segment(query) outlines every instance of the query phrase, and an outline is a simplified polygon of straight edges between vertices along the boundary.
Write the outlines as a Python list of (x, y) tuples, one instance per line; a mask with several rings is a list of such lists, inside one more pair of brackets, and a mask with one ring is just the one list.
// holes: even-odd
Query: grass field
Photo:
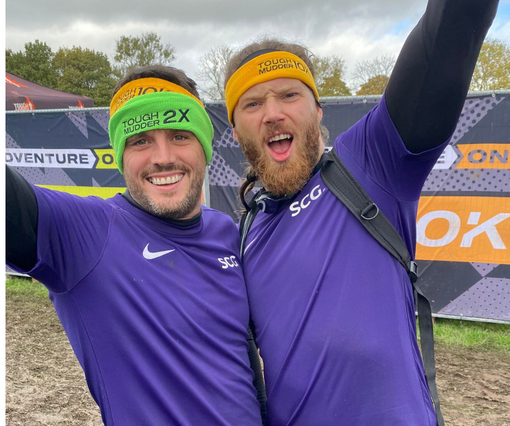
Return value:
[(505, 352), (510, 355), (510, 324), (500, 324), (465, 321), (442, 319), (435, 319), (434, 332), (435, 340), (449, 346), (469, 347), (480, 350)]
[[(10, 426), (40, 425), (65, 426), (98, 426), (102, 424), (98, 408), (88, 392), (83, 373), (75, 357), (50, 301), (47, 290), (40, 284), (24, 278), (6, 279), (6, 424)], [(510, 426), (510, 325), (440, 319), (436, 319), (435, 326), (437, 381), (443, 412), (447, 426)]]
[(39, 283), (35, 282), (30, 278), (6, 278), (6, 294), (14, 294), (21, 295), (46, 297), (48, 296), (48, 292), (44, 286)]

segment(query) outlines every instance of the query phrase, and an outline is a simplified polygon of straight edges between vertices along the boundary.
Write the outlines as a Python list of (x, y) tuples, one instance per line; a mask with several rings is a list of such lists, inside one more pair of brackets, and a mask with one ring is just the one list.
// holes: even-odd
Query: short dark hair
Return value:
[(131, 81), (143, 78), (157, 78), (169, 81), (182, 87), (198, 98), (200, 98), (197, 88), (197, 83), (186, 75), (182, 70), (170, 66), (154, 65), (136, 68), (135, 68), (127, 72), (127, 74), (118, 82), (113, 91), (113, 96), (122, 86)]
[(279, 51), (285, 51), (294, 54), (303, 60), (311, 71), (313, 77), (315, 74), (315, 70), (311, 59), (313, 55), (309, 49), (303, 45), (263, 36), (263, 38), (248, 45), (235, 54), (230, 60), (227, 65), (224, 84), (226, 86), (230, 78), (235, 72), (243, 61), (243, 60), (256, 51), (266, 49), (271, 49)]

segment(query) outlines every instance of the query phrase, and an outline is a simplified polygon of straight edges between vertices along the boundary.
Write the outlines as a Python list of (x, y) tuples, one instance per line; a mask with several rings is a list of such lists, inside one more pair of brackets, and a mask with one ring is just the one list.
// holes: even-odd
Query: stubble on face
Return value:
[[(177, 204), (172, 199), (176, 197), (177, 193), (162, 194), (164, 201), (156, 201), (150, 195), (142, 186), (137, 177), (130, 174), (125, 170), (125, 176), (126, 185), (133, 199), (146, 211), (161, 219), (180, 220), (189, 217), (193, 211), (201, 203), (202, 186), (205, 175), (205, 169), (196, 172), (194, 177), (190, 183), (190, 187), (183, 200)], [(190, 169), (183, 165), (174, 164), (165, 166), (153, 166), (143, 172), (141, 177), (144, 179), (151, 174), (169, 172), (177, 170), (182, 171), (189, 176)]]
[[(304, 132), (300, 133), (294, 132), (294, 137), (300, 138), (303, 142), (299, 144), (293, 142), (293, 148), (294, 152), (290, 159), (284, 162), (278, 162), (272, 159), (265, 146), (265, 141), (257, 141), (247, 135), (244, 135), (237, 129), (237, 136), (242, 149), (246, 157), (258, 179), (263, 184), (264, 188), (277, 196), (281, 196), (293, 194), (301, 190), (307, 182), (313, 169), (319, 160), (321, 140), (320, 139), (320, 128), (318, 120), (315, 116), (310, 122)], [(289, 130), (278, 126), (272, 126), (267, 128), (267, 134), (273, 134), (280, 131)]]

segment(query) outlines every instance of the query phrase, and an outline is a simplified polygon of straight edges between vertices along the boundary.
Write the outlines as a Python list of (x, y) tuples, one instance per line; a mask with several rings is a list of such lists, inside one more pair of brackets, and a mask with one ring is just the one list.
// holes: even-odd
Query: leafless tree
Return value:
[(223, 100), (225, 97), (223, 85), (226, 71), (226, 67), (229, 61), (235, 52), (234, 48), (224, 45), (219, 45), (213, 47), (210, 51), (201, 57), (199, 63), (199, 69), (197, 73), (197, 79), (204, 84), (199, 86), (204, 98), (212, 100)]
[(365, 85), (372, 79), (378, 76), (384, 76), (389, 77), (395, 65), (395, 59), (394, 55), (381, 55), (372, 59), (360, 61), (357, 62), (352, 77), (353, 87), (353, 91), (357, 92), (361, 86)]

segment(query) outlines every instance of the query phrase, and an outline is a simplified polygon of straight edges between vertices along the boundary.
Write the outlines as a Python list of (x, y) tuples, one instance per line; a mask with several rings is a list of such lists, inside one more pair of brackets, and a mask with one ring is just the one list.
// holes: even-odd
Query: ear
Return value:
[(233, 129), (233, 138), (238, 142), (239, 142), (237, 136), (236, 128), (234, 126)]
[(317, 105), (316, 106), (317, 110), (319, 119), (319, 124), (322, 120), (323, 116), (323, 111), (321, 107)]

